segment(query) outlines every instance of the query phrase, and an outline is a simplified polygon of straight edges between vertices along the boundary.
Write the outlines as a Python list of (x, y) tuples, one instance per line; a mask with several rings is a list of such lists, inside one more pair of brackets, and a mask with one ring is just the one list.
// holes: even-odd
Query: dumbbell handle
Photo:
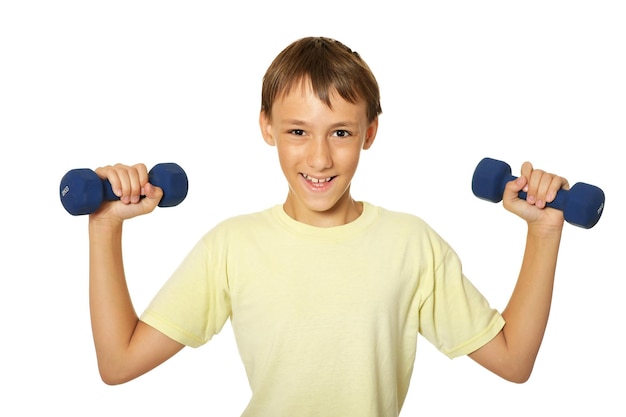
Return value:
[[(114, 192), (112, 188), (112, 185), (109, 180), (105, 179), (102, 179), (103, 195), (103, 201), (116, 201), (121, 199)], [(155, 185), (151, 179), (148, 180), (151, 184)], [(145, 196), (141, 194), (140, 198), (145, 198)], [(160, 202), (159, 205), (161, 204)]]
[[(114, 192), (112, 188), (112, 185), (109, 180), (105, 179), (102, 180), (103, 194), (103, 200), (106, 201), (116, 201), (120, 199)], [(141, 196), (142, 198), (146, 196)]]
[[(97, 210), (103, 201), (115, 201), (120, 199), (112, 190), (111, 184), (108, 180), (100, 178), (93, 170), (85, 168), (69, 170), (61, 180), (60, 189), (60, 198), (65, 209), (72, 215), (78, 215), (89, 214)], [(188, 188), (188, 180), (185, 172), (180, 166), (174, 163), (162, 163), (154, 166), (149, 173), (149, 182), (163, 189), (164, 194), (158, 205), (162, 207), (173, 207), (183, 201), (187, 194)]]
[[(549, 207), (563, 211), (564, 211), (565, 207), (565, 203), (569, 190), (560, 189), (557, 193), (553, 201), (549, 202), (546, 202), (546, 207)], [(503, 193), (507, 183), (516, 180), (518, 177), (511, 175), (503, 179), (502, 183), (502, 187)], [(519, 191), (518, 195), (520, 199), (527, 200), (527, 193), (524, 191)]]

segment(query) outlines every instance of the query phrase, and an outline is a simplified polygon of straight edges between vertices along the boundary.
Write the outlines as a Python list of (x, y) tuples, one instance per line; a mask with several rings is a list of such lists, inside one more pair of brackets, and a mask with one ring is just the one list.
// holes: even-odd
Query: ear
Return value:
[(275, 146), (276, 144), (275, 140), (272, 133), (272, 127), (271, 122), (265, 111), (261, 110), (259, 118), (259, 123), (262, 135), (266, 143), (271, 146)]
[(365, 140), (363, 144), (363, 150), (365, 150), (369, 149), (372, 145), (376, 137), (378, 126), (378, 117), (376, 117), (370, 124), (367, 129), (366, 134)]

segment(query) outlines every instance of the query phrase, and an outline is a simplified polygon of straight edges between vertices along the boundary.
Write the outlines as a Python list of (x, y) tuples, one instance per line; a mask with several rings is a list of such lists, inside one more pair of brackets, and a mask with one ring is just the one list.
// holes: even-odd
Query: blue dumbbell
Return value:
[[(587, 229), (593, 227), (599, 220), (603, 212), (605, 201), (604, 192), (598, 187), (584, 183), (576, 183), (568, 190), (560, 190), (553, 201), (546, 205), (563, 211), (564, 217), (568, 223)], [(511, 167), (505, 162), (485, 157), (476, 167), (472, 180), (472, 191), (476, 197), (496, 203), (502, 200), (506, 183), (517, 178), (511, 175)], [(519, 197), (526, 200), (526, 192), (519, 192)]]
[[(113, 193), (110, 181), (101, 179), (92, 169), (79, 168), (68, 171), (63, 177), (60, 184), (60, 198), (63, 206), (71, 215), (81, 215), (93, 213), (99, 208), (103, 201), (114, 201), (120, 199)], [(160, 207), (169, 207), (176, 206), (185, 199), (188, 191), (188, 179), (184, 170), (178, 165), (174, 163), (162, 163), (154, 166), (148, 173), (150, 183), (161, 188), (164, 194), (158, 205)]]

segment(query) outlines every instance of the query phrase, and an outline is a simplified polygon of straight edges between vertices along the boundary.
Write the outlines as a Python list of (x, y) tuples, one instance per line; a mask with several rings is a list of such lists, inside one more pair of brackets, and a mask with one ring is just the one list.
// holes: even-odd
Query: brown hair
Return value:
[(334, 89), (343, 99), (354, 104), (360, 99), (365, 100), (368, 121), (373, 121), (382, 111), (380, 103), (380, 94), (378, 84), (371, 70), (358, 53), (353, 51), (342, 43), (333, 39), (322, 37), (308, 37), (297, 40), (284, 49), (274, 60), (269, 67), (263, 79), (262, 92), (262, 103), (261, 110), (265, 112), (267, 117), (271, 116), (272, 105), (278, 97), (289, 93), (294, 86), (308, 80), (317, 96), (330, 107), (330, 94)]

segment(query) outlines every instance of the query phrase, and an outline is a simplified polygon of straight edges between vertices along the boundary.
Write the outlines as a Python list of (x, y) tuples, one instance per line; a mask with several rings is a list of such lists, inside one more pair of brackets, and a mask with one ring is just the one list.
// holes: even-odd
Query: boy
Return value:
[[(260, 126), (264, 141), (277, 148), (281, 167), (290, 188), (285, 203), (260, 212), (227, 219), (208, 232), (195, 246), (140, 317), (135, 314), (124, 278), (121, 246), (122, 224), (127, 219), (153, 211), (163, 192), (149, 183), (145, 165), (100, 167), (96, 173), (110, 181), (121, 202), (105, 203), (89, 220), (90, 262), (90, 304), (94, 339), (101, 377), (108, 384), (124, 383), (150, 370), (186, 347), (205, 344), (230, 319), (253, 394), (243, 416), (399, 416), (413, 369), (418, 332), (449, 357), (468, 355), (478, 363), (509, 381), (524, 382), (530, 375), (547, 323), (563, 220), (562, 212), (546, 207), (560, 189), (570, 187), (565, 179), (523, 164), (520, 178), (507, 184), (502, 205), (528, 223), (526, 248), (518, 281), (505, 311), (497, 313), (463, 275), (457, 255), (428, 225), (415, 216), (390, 211), (352, 198), (349, 188), (363, 149), (368, 149), (375, 140), (381, 109), (377, 82), (361, 57), (339, 42), (325, 38), (303, 38), (290, 45), (275, 58), (263, 80)], [(527, 191), (527, 201), (518, 198), (519, 190)]]

